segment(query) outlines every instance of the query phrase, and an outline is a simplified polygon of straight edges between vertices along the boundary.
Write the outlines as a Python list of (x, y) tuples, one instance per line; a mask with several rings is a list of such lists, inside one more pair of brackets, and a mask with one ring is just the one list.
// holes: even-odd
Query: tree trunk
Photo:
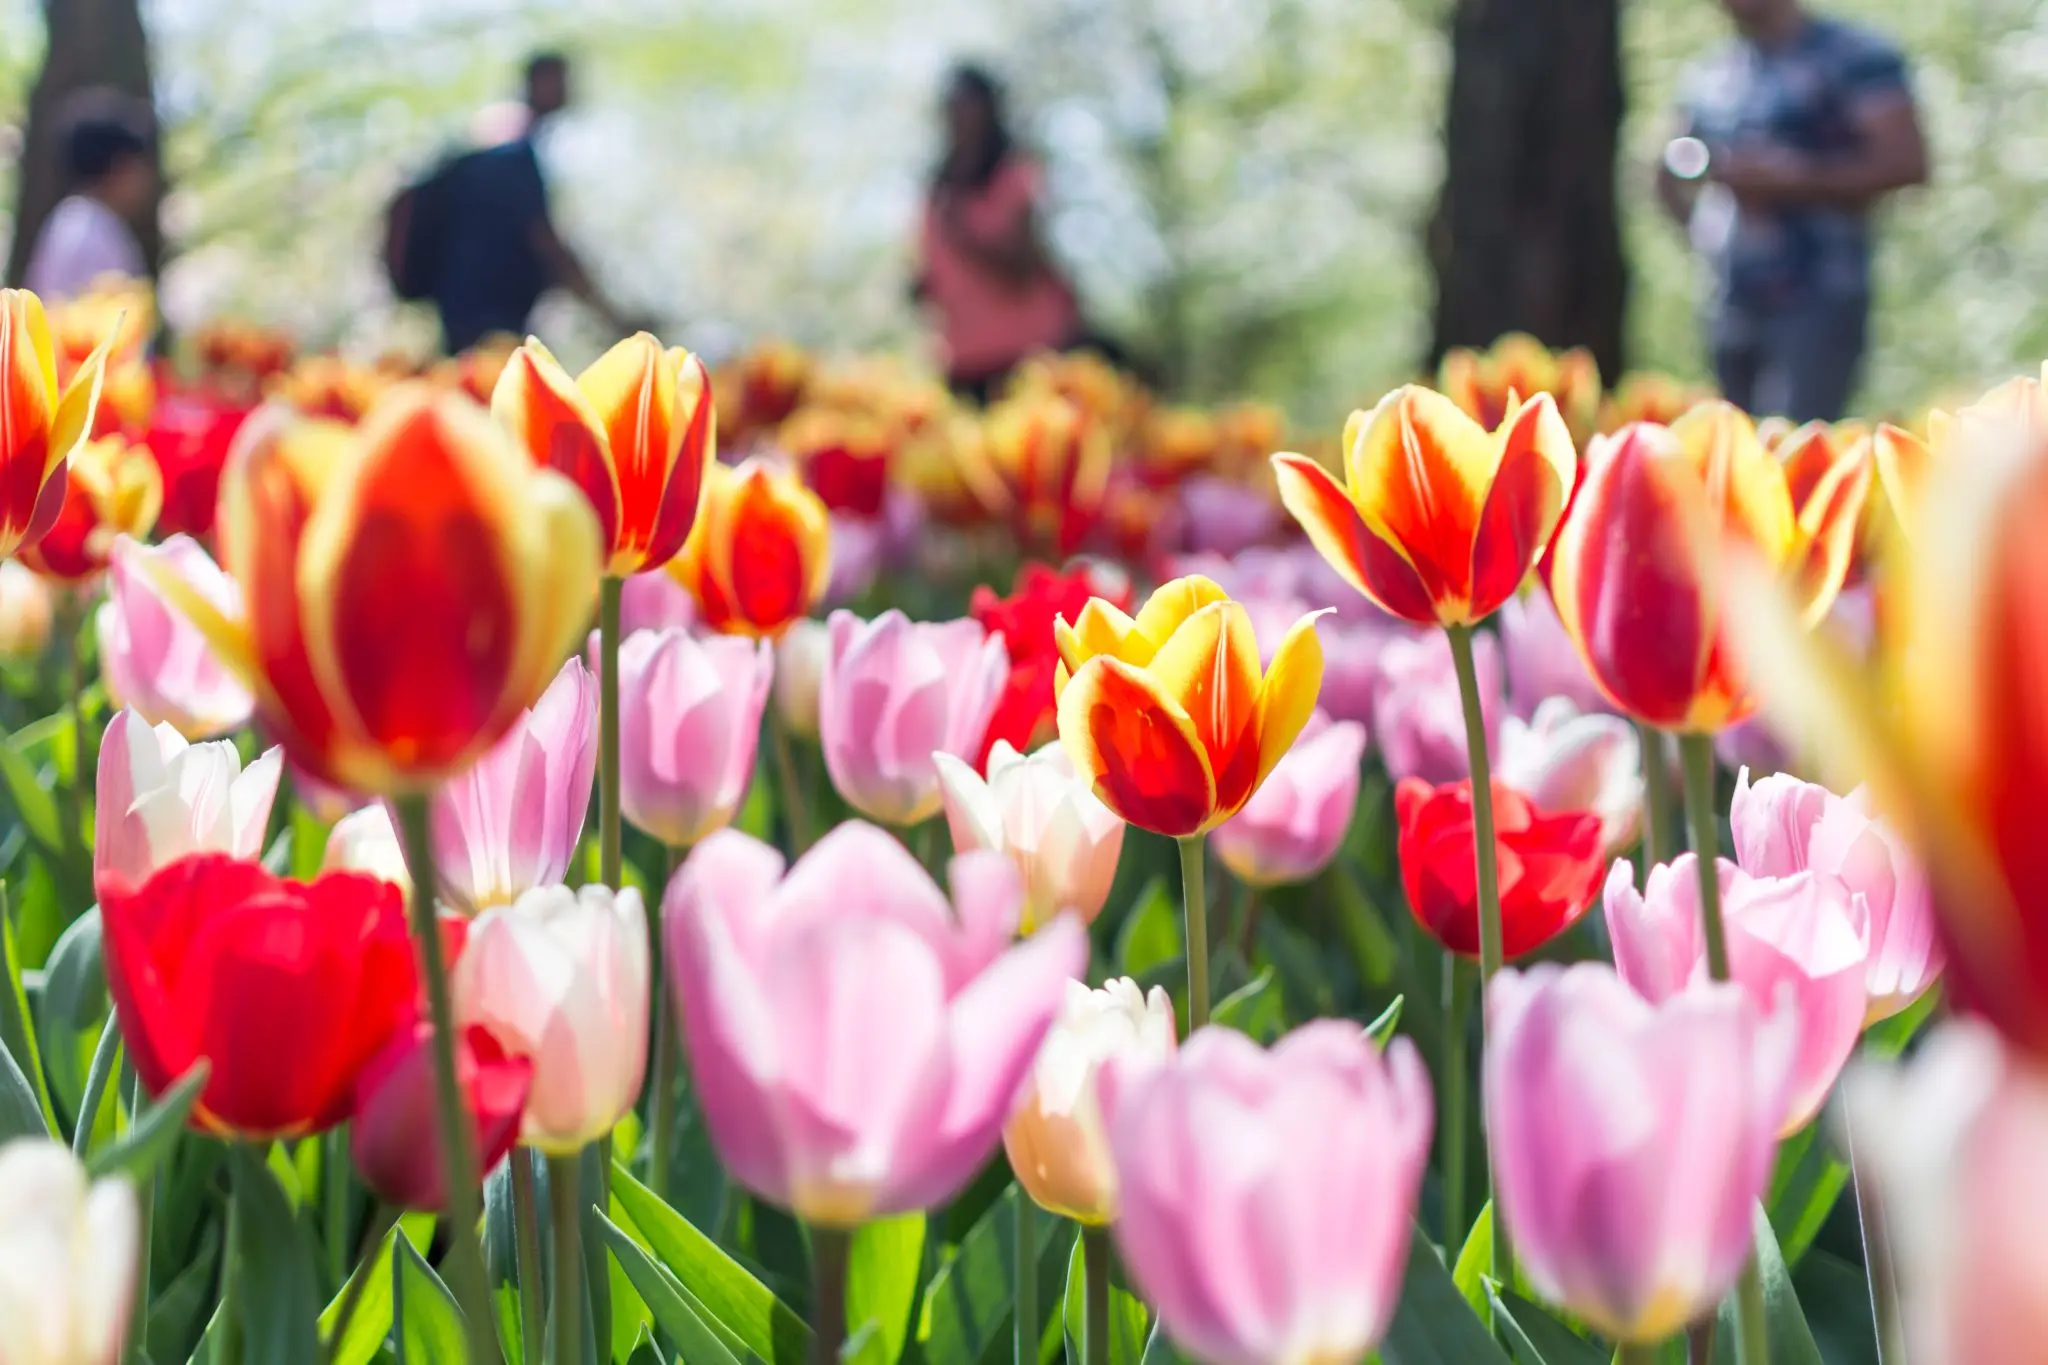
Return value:
[[(61, 126), (68, 100), (81, 89), (108, 87), (153, 103), (149, 53), (137, 0), (44, 0), (48, 39), (43, 67), (31, 95), (14, 218), (15, 232), (6, 266), (5, 280), (18, 284), (27, 268), (29, 252), (45, 219), (66, 191)], [(154, 210), (135, 226), (152, 276), (160, 263), (161, 238)]]
[(1428, 251), (1438, 288), (1430, 365), (1452, 346), (1485, 346), (1506, 331), (1527, 331), (1550, 345), (1589, 347), (1610, 383), (1621, 373), (1627, 272), (1621, 244), (1616, 197), (1618, 134), (1624, 110), (1620, 46), (1620, 0), (1458, 0), (1451, 24), (1453, 60), (1445, 133), (1446, 177), (1428, 235)]

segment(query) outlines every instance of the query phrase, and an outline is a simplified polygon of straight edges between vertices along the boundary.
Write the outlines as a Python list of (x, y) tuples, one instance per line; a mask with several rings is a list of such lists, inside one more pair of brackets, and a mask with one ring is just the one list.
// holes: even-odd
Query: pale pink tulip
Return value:
[(1178, 487), (1183, 541), (1191, 551), (1235, 555), (1273, 538), (1281, 523), (1281, 510), (1271, 498), (1237, 480), (1198, 474), (1182, 480)]
[(1602, 847), (1610, 856), (1633, 844), (1640, 822), (1644, 793), (1639, 736), (1632, 724), (1608, 713), (1583, 714), (1565, 697), (1552, 697), (1539, 704), (1529, 722), (1512, 715), (1503, 720), (1495, 777), (1525, 795), (1543, 812), (1591, 811), (1600, 816)]
[(431, 801), (432, 838), (441, 893), (465, 914), (512, 902), (529, 889), (562, 883), (583, 832), (597, 762), (597, 681), (578, 659), (570, 658), (532, 708), (472, 768), (438, 788)]
[(1334, 722), (1317, 710), (1295, 742), (1243, 809), (1209, 834), (1210, 843), (1229, 870), (1247, 885), (1259, 887), (1306, 882), (1319, 875), (1338, 853), (1356, 810), (1366, 736), (1364, 727), (1355, 722)]
[(519, 1140), (553, 1155), (570, 1155), (606, 1134), (637, 1103), (644, 1075), (649, 1030), (650, 960), (644, 907), (639, 890), (587, 885), (575, 891), (558, 885), (528, 891), (513, 904), (488, 910), (470, 925), (466, 945), (452, 973), (456, 1019), (464, 1026), (480, 1025), (496, 1039), (507, 1055), (531, 1058), (532, 1077)]
[[(1373, 734), (1392, 778), (1419, 777), (1437, 786), (1469, 777), (1470, 768), (1462, 703), (1448, 639), (1438, 630), (1415, 638), (1390, 638), (1379, 650), (1379, 681), (1374, 703)], [(1499, 650), (1489, 636), (1479, 635), (1473, 639), (1474, 659), (1490, 753), (1497, 752), (1500, 717), (1505, 711)]]
[(1406, 627), (1368, 624), (1339, 617), (1322, 618), (1316, 626), (1324, 654), (1324, 674), (1317, 704), (1334, 719), (1371, 726), (1380, 685), (1380, 653), (1388, 639), (1407, 638)]
[[(1780, 1132), (1789, 1137), (1817, 1114), (1860, 1035), (1865, 1007), (1864, 980), (1866, 950), (1859, 910), (1837, 884), (1805, 872), (1782, 878), (1754, 878), (1724, 859), (1717, 864), (1731, 978), (1764, 1012), (1793, 1011), (1798, 1024), (1792, 1087)], [(1625, 981), (1652, 1002), (1661, 1002), (1709, 980), (1694, 855), (1689, 853), (1651, 869), (1645, 889), (1638, 894), (1629, 862), (1616, 861), (1605, 884), (1604, 907), (1617, 968)]]
[[(54, 622), (53, 591), (46, 580), (16, 560), (0, 561), (0, 661), (23, 662), (39, 658), (47, 646)], [(102, 657), (107, 654), (102, 644)]]
[(691, 629), (697, 624), (698, 616), (694, 595), (669, 574), (650, 572), (637, 574), (624, 579), (621, 585), (621, 625), (622, 639), (644, 630)]
[(0, 1361), (10, 1365), (114, 1365), (127, 1335), (140, 1255), (140, 1217), (133, 1187), (121, 1176), (89, 1183), (84, 1167), (62, 1144), (40, 1137), (27, 1137), (0, 1146)]
[(1077, 776), (1061, 745), (1055, 741), (1026, 758), (1000, 739), (991, 750), (986, 781), (966, 761), (946, 753), (935, 754), (955, 853), (987, 848), (1008, 855), (1021, 873), (1025, 897), (1019, 932), (1029, 934), (1067, 910), (1092, 923), (1111, 891), (1124, 839), (1125, 822), (1107, 808)]
[(778, 717), (790, 734), (808, 739), (817, 739), (819, 726), (819, 688), (830, 645), (830, 632), (824, 622), (806, 617), (794, 623), (775, 644), (773, 695)]
[(1241, 1033), (1215, 1025), (1198, 1031), (1172, 1061), (1142, 1071), (1110, 1066), (1100, 1083), (1122, 1203), (1113, 1234), (1135, 1285), (1176, 1345), (1210, 1365), (1280, 1365), (1361, 1360), (1383, 1333), (1398, 1301), (1420, 1182), (1432, 1138), (1432, 1100), (1428, 1073), (1407, 1038), (1396, 1038), (1383, 1057), (1356, 1023), (1322, 1020), (1306, 1024), (1266, 1052)]
[(621, 798), (625, 820), (672, 848), (688, 848), (730, 822), (745, 798), (752, 775), (774, 664), (774, 646), (732, 635), (698, 640), (674, 629), (629, 635), (620, 650)]
[(174, 575), (230, 617), (241, 613), (241, 593), (236, 584), (192, 538), (179, 533), (155, 548), (123, 536), (115, 542), (111, 556), (107, 598), (94, 617), (103, 676), (111, 700), (134, 709), (152, 724), (169, 723), (191, 741), (223, 735), (247, 723), (253, 708), (253, 696), (222, 664), (209, 643), (183, 612), (173, 609), (152, 581), (152, 572)]
[(872, 588), (881, 569), (886, 550), (885, 529), (881, 522), (834, 512), (830, 519), (830, 571), (824, 599), (827, 604), (842, 604), (858, 601)]
[(1001, 635), (990, 636), (972, 619), (916, 624), (894, 608), (868, 623), (843, 610), (829, 618), (830, 644), (820, 682), (819, 730), (828, 772), (841, 796), (868, 818), (900, 827), (914, 826), (938, 812), (942, 801), (934, 753), (973, 756), (978, 750), (1008, 675), (1009, 662)]
[(1903, 1011), (1930, 988), (1944, 967), (1929, 886), (1918, 860), (1897, 833), (1872, 814), (1869, 791), (1860, 787), (1845, 797), (1781, 773), (1751, 784), (1746, 768), (1739, 775), (1730, 815), (1738, 864), (1750, 875), (1772, 877), (1807, 871), (1836, 879), (1863, 908), (1869, 945), (1865, 981), (1868, 996), (1865, 1026)]
[(403, 849), (386, 807), (379, 804), (364, 807), (341, 818), (330, 830), (321, 865), (321, 872), (342, 871), (363, 873), (393, 883), (410, 896), (412, 884)]
[(1586, 669), (1574, 644), (1566, 633), (1547, 592), (1535, 591), (1508, 599), (1497, 615), (1501, 650), (1504, 654), (1509, 695), (1515, 714), (1531, 718), (1546, 698), (1565, 697), (1583, 712), (1605, 712), (1613, 709)]
[(709, 1133), (729, 1173), (748, 1189), (812, 1222), (841, 1227), (944, 1203), (985, 1164), (1070, 981), (1087, 965), (1087, 937), (1078, 917), (1064, 916), (1012, 947), (1023, 891), (1013, 863), (998, 853), (977, 850), (952, 861), (952, 904), (899, 842), (878, 828), (856, 821), (836, 827), (788, 871), (775, 849), (729, 828), (697, 846), (668, 890), (663, 913), (677, 1013)]
[(1098, 991), (1071, 980), (1061, 1012), (1039, 1051), (1023, 1094), (1003, 1131), (1004, 1145), (1016, 1179), (1035, 1202), (1058, 1215), (1092, 1226), (1114, 1222), (1117, 1212), (1117, 1181), (1097, 1092), (1100, 1071), (1107, 1065), (1138, 1066), (1162, 1063), (1173, 1055), (1176, 1042), (1174, 1007), (1162, 986), (1143, 994), (1129, 977), (1113, 979)]
[(161, 867), (195, 852), (220, 852), (252, 859), (260, 856), (282, 767), (282, 750), (272, 747), (244, 769), (235, 746), (225, 739), (190, 745), (169, 723), (152, 727), (133, 709), (124, 708), (114, 715), (102, 737), (97, 766), (94, 859), (94, 883), (104, 885), (110, 878), (135, 887)]
[(1714, 1306), (1733, 1285), (1752, 1248), (1754, 1210), (1769, 1180), (1791, 1079), (1794, 1020), (1765, 1018), (1739, 988), (1705, 984), (1649, 1003), (1601, 963), (1502, 971), (1489, 989), (1483, 1092), (1497, 1203), (1521, 1268), (1544, 1297), (1566, 1307), (1611, 1338), (1632, 1343), (1659, 1342)]

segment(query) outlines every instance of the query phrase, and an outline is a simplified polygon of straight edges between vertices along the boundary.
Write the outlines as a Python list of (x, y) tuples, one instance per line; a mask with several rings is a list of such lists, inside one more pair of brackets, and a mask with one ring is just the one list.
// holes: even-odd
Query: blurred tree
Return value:
[[(15, 230), (4, 278), (18, 283), (26, 269), (29, 252), (44, 219), (65, 191), (60, 125), (67, 100), (81, 89), (109, 87), (154, 103), (150, 58), (138, 0), (45, 0), (43, 11), (48, 36), (42, 66), (30, 96), (26, 129), (22, 144), (14, 218)], [(162, 242), (155, 213), (139, 226), (142, 245), (153, 274), (160, 263)]]
[(1445, 171), (1442, 192), (1427, 230), (1427, 251), (1438, 289), (1429, 362), (1454, 345), (1484, 346), (1505, 331), (1524, 330), (1553, 345), (1590, 347), (1609, 379), (1621, 373), (1627, 282), (1616, 196), (1617, 151), (1624, 111), (1619, 0), (1460, 0), (1451, 18), (1452, 69), (1445, 125)]

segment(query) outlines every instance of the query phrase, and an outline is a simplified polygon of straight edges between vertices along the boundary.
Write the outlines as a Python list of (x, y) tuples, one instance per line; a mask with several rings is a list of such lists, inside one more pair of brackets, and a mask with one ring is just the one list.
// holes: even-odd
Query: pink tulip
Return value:
[(830, 632), (825, 623), (809, 617), (796, 621), (775, 644), (773, 695), (778, 717), (790, 734), (816, 740), (819, 729), (819, 691), (825, 662), (830, 652)]
[(1407, 630), (1365, 624), (1339, 616), (1321, 619), (1317, 627), (1324, 654), (1324, 674), (1317, 704), (1335, 720), (1355, 722), (1370, 727), (1380, 686), (1379, 656), (1389, 638), (1406, 638)]
[(622, 639), (644, 630), (691, 629), (697, 624), (698, 614), (694, 598), (690, 591), (668, 573), (648, 572), (627, 577), (621, 584), (621, 625)]
[[(1448, 640), (1440, 631), (1433, 631), (1420, 637), (1389, 639), (1379, 650), (1379, 678), (1372, 729), (1390, 775), (1396, 780), (1417, 776), (1436, 786), (1469, 777), (1469, 761), (1462, 704)], [(1481, 634), (1472, 641), (1490, 752), (1497, 752), (1500, 718), (1504, 711), (1500, 654), (1490, 637)]]
[[(1796, 1133), (1818, 1113), (1860, 1034), (1865, 1009), (1864, 978), (1866, 950), (1859, 910), (1836, 884), (1806, 871), (1784, 878), (1755, 878), (1723, 859), (1718, 864), (1730, 976), (1763, 1012), (1792, 1011), (1796, 1018), (1798, 1047), (1781, 1135)], [(1604, 906), (1616, 964), (1622, 978), (1653, 1003), (1664, 1001), (1709, 980), (1694, 858), (1690, 853), (1651, 869), (1644, 892), (1637, 893), (1628, 861), (1616, 861), (1605, 884)]]
[(582, 835), (595, 771), (598, 729), (596, 680), (578, 659), (570, 658), (532, 708), (471, 769), (440, 787), (431, 801), (432, 836), (441, 893), (467, 914), (510, 903), (531, 888), (562, 883)]
[(1064, 916), (1013, 948), (1023, 890), (1012, 862), (988, 850), (961, 855), (952, 862), (952, 904), (899, 842), (881, 830), (856, 820), (835, 828), (788, 871), (776, 850), (735, 830), (721, 831), (694, 849), (664, 898), (665, 933), (681, 1031), (710, 1134), (727, 1170), (748, 1189), (812, 1222), (841, 1227), (942, 1203), (966, 1184), (987, 1160), (1070, 980), (1086, 967), (1088, 938), (1078, 918)]
[(322, 872), (346, 871), (370, 875), (398, 886), (410, 898), (412, 884), (403, 849), (387, 809), (381, 805), (370, 805), (350, 813), (335, 823), (329, 833), (320, 868)]
[(1120, 1190), (1121, 1210), (1113, 1232), (1132, 1280), (1177, 1345), (1210, 1365), (1278, 1365), (1359, 1360), (1373, 1347), (1392, 1317), (1404, 1272), (1413, 1214), (1432, 1135), (1432, 1095), (1426, 1070), (1407, 1038), (1396, 1038), (1383, 1058), (1356, 1024), (1324, 1019), (1301, 1027), (1266, 1052), (1242, 1034), (1216, 1025), (1198, 1031), (1171, 1062), (1140, 1070), (1111, 1066), (1100, 1088)]
[(1865, 1026), (1903, 1011), (1929, 989), (1942, 971), (1943, 963), (1927, 876), (1905, 842), (1886, 824), (1872, 815), (1869, 792), (1861, 787), (1844, 799), (1819, 786), (1780, 774), (1751, 784), (1746, 768), (1739, 775), (1730, 816), (1738, 864), (1752, 876), (1779, 877), (1807, 870), (1836, 881), (1863, 907), (1869, 947), (1865, 983), (1869, 997)]
[(114, 703), (131, 707), (152, 724), (169, 723), (191, 741), (223, 735), (247, 723), (253, 708), (252, 694), (228, 672), (204, 637), (183, 613), (172, 608), (152, 581), (150, 568), (175, 575), (229, 616), (241, 614), (241, 590), (192, 538), (179, 533), (155, 548), (125, 537), (114, 542), (106, 600), (97, 610), (94, 621), (105, 684)]
[(110, 878), (135, 888), (161, 867), (195, 852), (221, 852), (249, 859), (260, 857), (282, 767), (282, 750), (272, 747), (244, 769), (234, 744), (224, 739), (191, 745), (168, 723), (152, 727), (133, 709), (122, 708), (109, 723), (101, 741), (96, 774), (94, 881), (102, 887)]
[(1268, 497), (1238, 481), (1210, 475), (1194, 475), (1182, 481), (1179, 488), (1183, 540), (1193, 551), (1235, 555), (1272, 538), (1280, 526), (1281, 509)]
[(1495, 777), (1526, 796), (1543, 812), (1591, 811), (1600, 816), (1602, 847), (1609, 856), (1633, 844), (1640, 822), (1644, 791), (1640, 741), (1633, 724), (1607, 713), (1581, 714), (1568, 698), (1553, 696), (1539, 705), (1527, 723), (1512, 714), (1503, 721)]
[[(407, 1208), (441, 1212), (446, 1208), (445, 1172), (436, 1105), (431, 1026), (422, 1020), (392, 1039), (364, 1068), (357, 1082), (349, 1132), (351, 1159), (367, 1184), (386, 1202)], [(458, 1032), (455, 1054), (457, 1083), (469, 1115), (480, 1174), (487, 1175), (510, 1150), (519, 1132), (534, 1069), (528, 1058), (508, 1055), (488, 1030), (473, 1026)]]
[(914, 826), (938, 812), (943, 801), (933, 754), (976, 755), (1008, 675), (1009, 661), (1001, 635), (989, 636), (972, 620), (916, 624), (894, 608), (868, 623), (843, 610), (829, 618), (830, 644), (820, 682), (819, 731), (828, 770), (836, 790), (868, 818), (900, 827)]
[(881, 570), (886, 548), (884, 526), (879, 522), (835, 512), (830, 519), (830, 571), (824, 599), (829, 605), (859, 601), (872, 588)]
[(1563, 696), (1583, 712), (1605, 712), (1613, 709), (1586, 669), (1570, 637), (1566, 634), (1548, 592), (1534, 591), (1507, 600), (1498, 614), (1500, 647), (1505, 656), (1509, 694), (1515, 714), (1530, 718), (1547, 698)]
[(671, 629), (628, 636), (620, 650), (621, 742), (621, 799), (625, 820), (672, 848), (688, 848), (730, 822), (744, 800), (752, 775), (774, 664), (774, 646), (732, 635), (698, 640), (682, 631)]
[(1295, 742), (1243, 809), (1209, 834), (1213, 848), (1232, 873), (1249, 886), (1259, 887), (1306, 882), (1317, 876), (1334, 859), (1350, 827), (1357, 803), (1366, 733), (1357, 722), (1334, 722), (1317, 710)]
[(608, 1133), (638, 1100), (644, 1075), (649, 1031), (650, 964), (645, 913), (639, 890), (587, 885), (575, 891), (557, 885), (528, 891), (514, 904), (490, 909), (473, 922), (452, 975), (456, 1019), (464, 1026), (481, 1025), (508, 1054), (531, 1059), (532, 1077), (519, 1140), (552, 1155), (569, 1155)]
[(991, 750), (986, 781), (966, 762), (947, 753), (933, 755), (939, 772), (949, 829), (956, 854), (988, 848), (1008, 855), (1019, 870), (1025, 896), (1019, 931), (1027, 935), (1069, 910), (1092, 924), (1112, 889), (1126, 826), (1077, 776), (1062, 746), (1052, 742), (1026, 759), (1002, 739)]
[(1733, 1285), (1752, 1248), (1754, 1210), (1769, 1180), (1791, 1081), (1794, 1025), (1789, 1016), (1766, 1020), (1740, 989), (1706, 984), (1652, 1004), (1628, 988), (1602, 963), (1503, 971), (1490, 987), (1483, 1092), (1496, 1198), (1519, 1261), (1537, 1290), (1619, 1341), (1648, 1344), (1671, 1335), (1714, 1306)]

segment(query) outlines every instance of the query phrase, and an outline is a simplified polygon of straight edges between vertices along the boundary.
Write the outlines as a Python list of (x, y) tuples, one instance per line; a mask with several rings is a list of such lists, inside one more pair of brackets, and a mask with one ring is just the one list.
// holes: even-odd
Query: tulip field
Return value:
[(1509, 336), (1323, 431), (1291, 431), (1271, 408), (1175, 406), (1091, 355), (1035, 358), (983, 409), (894, 357), (825, 358), (767, 342), (716, 368), (642, 332), (573, 373), (534, 340), (427, 364), (298, 352), (287, 337), (225, 319), (152, 356), (148, 293), (125, 286), (61, 305), (0, 293), (0, 1365), (860, 1364), (1276, 1365), (2015, 1365), (2040, 1359), (2048, 1022), (2036, 762), (2048, 763), (2031, 530), (2048, 514), (2048, 391), (2029, 377), (1917, 423), (1790, 427), (1649, 374), (1603, 385), (1589, 358)]

